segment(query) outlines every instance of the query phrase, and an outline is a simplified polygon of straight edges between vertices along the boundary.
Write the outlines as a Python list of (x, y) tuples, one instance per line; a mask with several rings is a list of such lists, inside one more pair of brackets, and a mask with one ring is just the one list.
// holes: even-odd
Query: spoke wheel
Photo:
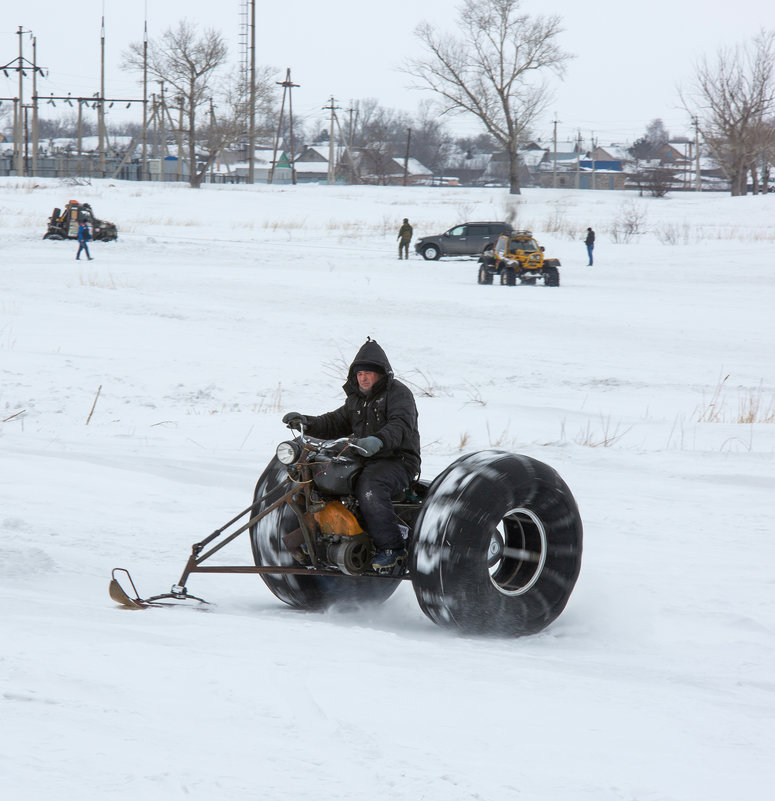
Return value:
[[(392, 595), (401, 580), (382, 579), (351, 576), (343, 573), (341, 577), (335, 576), (284, 574), (263, 574), (259, 576), (275, 596), (296, 609), (318, 610), (341, 604), (381, 603)], [(283, 541), (283, 536), (299, 528), (299, 520), (291, 507), (284, 503), (250, 527), (250, 537), (254, 560), (257, 566), (276, 566), (297, 564)], [(254, 501), (267, 496), (267, 500), (258, 505), (254, 514), (269, 506), (282, 492), (280, 488), (287, 480), (287, 470), (275, 457), (260, 477), (255, 488)], [(343, 568), (355, 572), (359, 571), (361, 555), (348, 553)]]

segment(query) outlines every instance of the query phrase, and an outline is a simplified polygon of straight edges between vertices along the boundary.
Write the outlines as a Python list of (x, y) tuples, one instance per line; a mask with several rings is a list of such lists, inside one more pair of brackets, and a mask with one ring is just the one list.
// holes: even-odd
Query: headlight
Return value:
[(297, 443), (290, 441), (286, 441), (280, 443), (277, 447), (276, 452), (276, 456), (279, 462), (285, 465), (290, 465), (297, 461), (301, 454), (301, 450)]

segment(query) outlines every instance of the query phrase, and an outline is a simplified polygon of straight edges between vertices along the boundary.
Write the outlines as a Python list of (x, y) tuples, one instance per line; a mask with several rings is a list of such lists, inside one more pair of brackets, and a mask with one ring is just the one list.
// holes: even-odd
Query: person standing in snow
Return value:
[(409, 245), (413, 235), (413, 228), (409, 223), (408, 218), (404, 218), (397, 237), (399, 242), (398, 249), (398, 257), (400, 261), (402, 258), (402, 254), (408, 260)]
[(85, 251), (88, 260), (92, 260), (89, 251), (87, 243), (91, 238), (91, 234), (87, 223), (82, 221), (79, 225), (77, 236), (77, 240), (79, 245), (76, 257), (79, 261), (81, 252)]
[(584, 241), (587, 248), (588, 256), (588, 266), (593, 266), (593, 255), (595, 239), (595, 233), (591, 227), (588, 227), (586, 237)]
[(403, 534), (391, 501), (392, 497), (408, 487), (419, 474), (421, 461), (417, 409), (411, 390), (395, 378), (386, 354), (375, 340), (367, 338), (350, 365), (347, 380), (343, 387), (346, 396), (344, 404), (336, 410), (317, 416), (307, 416), (297, 412), (288, 412), (281, 420), (291, 428), (304, 427), (305, 433), (325, 439), (354, 436), (354, 445), (366, 454), (365, 465), (356, 482), (355, 492), (366, 527), (376, 549), (372, 562), (373, 569), (379, 571), (391, 570), (403, 562), (407, 555)]

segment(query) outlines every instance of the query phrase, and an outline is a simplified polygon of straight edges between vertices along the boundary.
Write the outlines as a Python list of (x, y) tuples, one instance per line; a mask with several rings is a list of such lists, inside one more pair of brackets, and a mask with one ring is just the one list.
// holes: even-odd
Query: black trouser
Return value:
[(391, 498), (409, 486), (410, 479), (402, 461), (397, 458), (368, 459), (356, 483), (356, 495), (365, 524), (367, 533), (371, 536), (377, 550), (404, 548), (404, 543), (399, 526), (399, 522), (392, 505)]

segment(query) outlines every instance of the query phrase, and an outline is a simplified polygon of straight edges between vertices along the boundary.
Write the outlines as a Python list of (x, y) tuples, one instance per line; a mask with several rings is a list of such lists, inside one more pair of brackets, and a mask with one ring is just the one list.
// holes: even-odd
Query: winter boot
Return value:
[(407, 550), (402, 547), (389, 549), (377, 551), (372, 559), (372, 568), (379, 573), (384, 572), (391, 572), (405, 561), (407, 554)]

